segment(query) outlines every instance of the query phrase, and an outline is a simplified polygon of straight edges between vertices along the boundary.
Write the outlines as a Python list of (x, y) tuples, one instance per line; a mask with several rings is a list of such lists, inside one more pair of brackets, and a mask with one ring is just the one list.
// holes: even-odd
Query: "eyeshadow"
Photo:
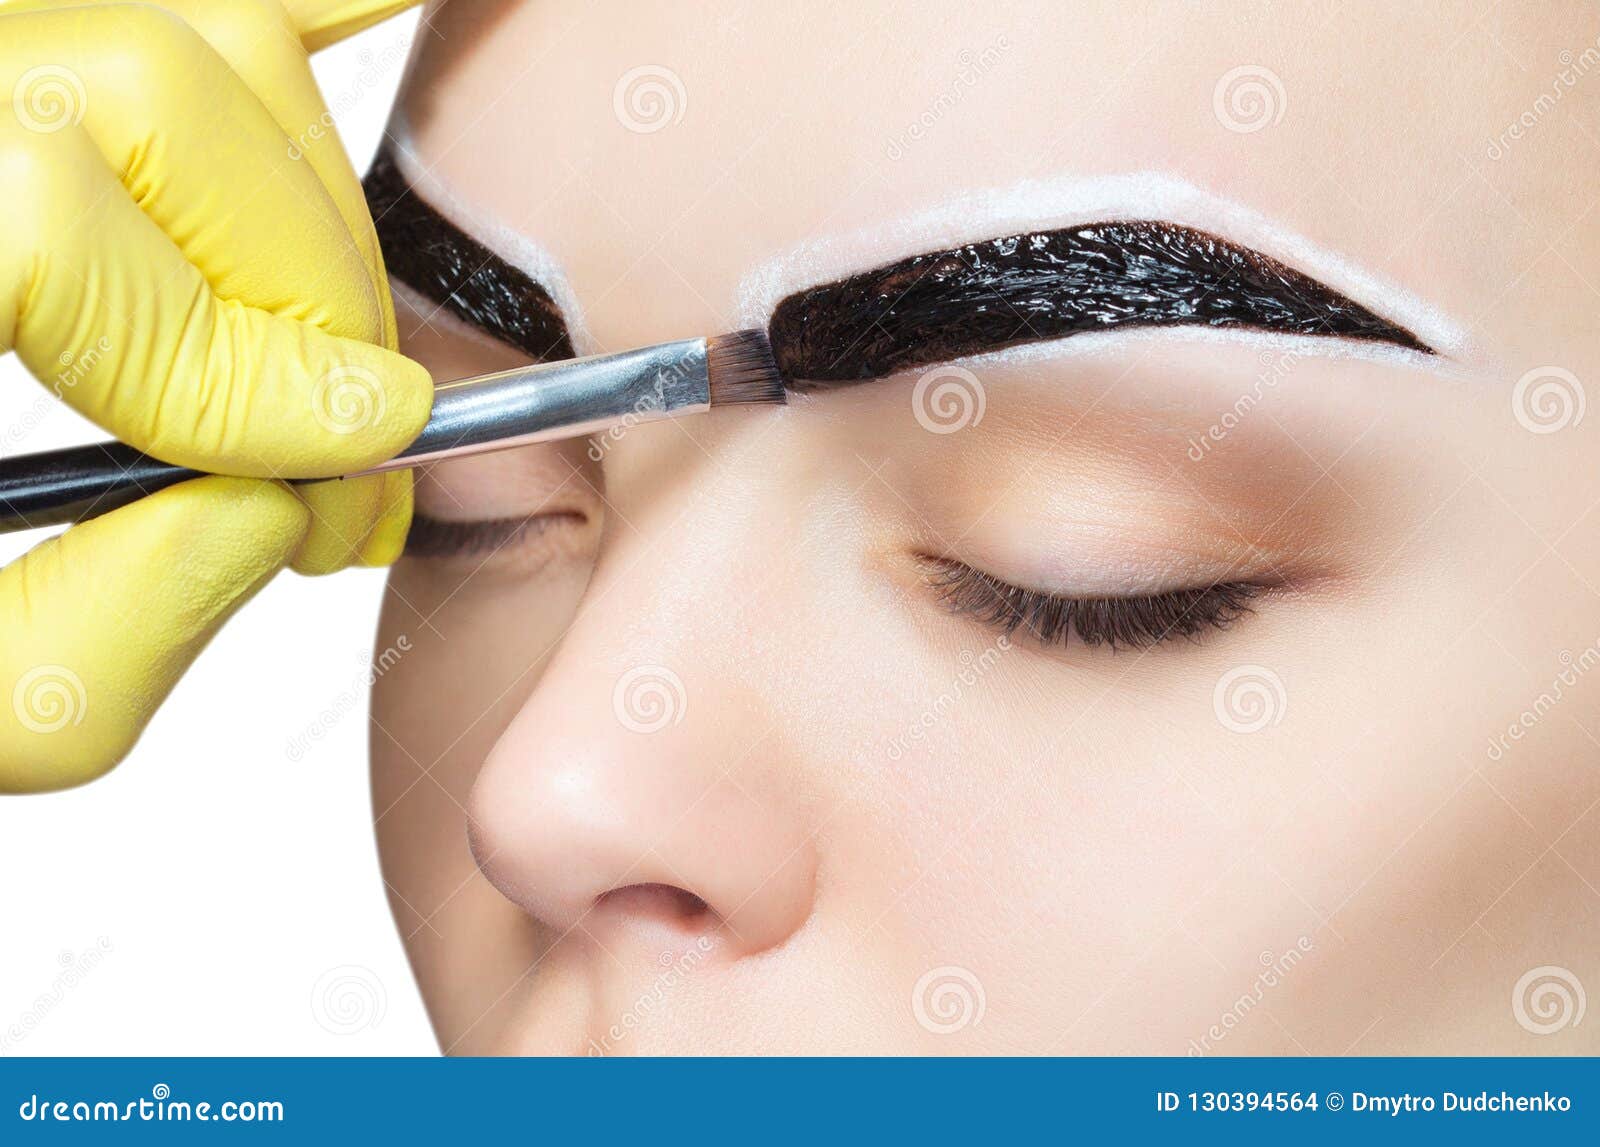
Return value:
[(1127, 325), (1232, 327), (1386, 342), (1433, 354), (1416, 336), (1309, 277), (1265, 255), (1193, 229), (1159, 221), (1119, 221), (1003, 237), (910, 258), (788, 296), (774, 310), (768, 330), (780, 370), (799, 385), (854, 382), (1003, 347)]
[(400, 172), (388, 148), (380, 150), (362, 183), (388, 272), (415, 291), (486, 333), (540, 360), (572, 358), (575, 353), (559, 307), (541, 284), (450, 223), (415, 193)]

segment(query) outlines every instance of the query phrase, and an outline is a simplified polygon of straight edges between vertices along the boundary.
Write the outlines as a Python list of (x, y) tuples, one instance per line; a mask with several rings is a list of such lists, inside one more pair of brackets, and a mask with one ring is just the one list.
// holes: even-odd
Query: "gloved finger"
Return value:
[(10, 343), (36, 378), (52, 380), (63, 399), (119, 438), (163, 460), (208, 471), (256, 477), (323, 477), (357, 471), (397, 454), (424, 425), (432, 403), (432, 384), (424, 368), (388, 350), (219, 295), (177, 246), (126, 194), (90, 139), (72, 129), (44, 135), (6, 128), (0, 119), (0, 185), (7, 188), (10, 209), (0, 216), (0, 350)]
[(306, 538), (291, 561), (291, 568), (304, 576), (320, 576), (336, 572), (352, 564), (374, 567), (390, 565), (402, 552), (410, 524), (412, 504), (412, 479), (410, 471), (398, 471), (358, 478), (300, 485), (293, 488), (306, 504), (311, 518)]
[[(298, 27), (276, 0), (234, 0), (224, 5), (211, 0), (163, 0), (163, 4), (179, 14), (216, 50), (251, 90), (255, 92), (289, 141), (289, 159), (309, 164), (335, 205), (371, 279), (379, 303), (378, 328), (365, 338), (395, 350), (399, 338), (378, 238), (358, 178), (309, 67)], [(393, 57), (379, 62), (396, 69), (404, 65), (404, 48), (396, 43), (385, 50)], [(336, 25), (328, 31), (327, 43), (357, 30)], [(345, 8), (374, 7), (345, 4)]]
[(420, 0), (282, 0), (307, 50), (314, 52), (415, 5)]
[[(377, 237), (355, 171), (333, 127), (333, 121), (311, 72), (297, 21), (277, 0), (160, 0), (159, 6), (178, 16), (204, 39), (260, 101), (286, 137), (286, 153), (289, 159), (310, 164), (341, 216), (379, 297), (378, 327), (370, 333), (339, 330), (395, 349), (396, 331)], [(380, 19), (402, 5), (319, 4), (301, 15), (308, 19), (360, 16), (360, 11), (338, 13), (321, 10), (378, 8), (372, 19)], [(82, 6), (83, 0), (0, 0), (0, 13)], [(397, 68), (403, 64), (404, 51), (398, 44), (390, 47), (381, 63)]]
[[(262, 103), (291, 141), (286, 153), (296, 162), (310, 164), (339, 211), (381, 304), (376, 317), (336, 304), (332, 318), (348, 317), (351, 321), (325, 323), (331, 329), (392, 347), (396, 344), (389, 294), (376, 239), (358, 181), (334, 133), (296, 33), (275, 0), (239, 0), (230, 4), (209, 0), (167, 0), (162, 6), (182, 19), (209, 44)], [(402, 547), (410, 518), (410, 478), (395, 474), (382, 479), (386, 495), (376, 508), (361, 483), (332, 484), (319, 491), (310, 533), (295, 564), (304, 572), (330, 572), (349, 559), (351, 537), (364, 539), (354, 559), (367, 564), (387, 564)], [(321, 278), (328, 268), (318, 252), (324, 240), (299, 227), (286, 229), (273, 252), (273, 267), (305, 267), (305, 281)], [(0, 11), (77, 6), (81, 0), (10, 0)], [(362, 412), (362, 394), (346, 383), (333, 393), (347, 395), (356, 415)], [(81, 374), (85, 360), (80, 354), (60, 377), (71, 383)], [(326, 5), (301, 11), (301, 17), (326, 22), (331, 10)], [(152, 52), (164, 42), (157, 36), (144, 49)], [(189, 75), (186, 69), (173, 69), (171, 75)]]
[[(5, 641), (0, 646), (0, 792), (57, 790), (95, 778), (123, 758), (180, 676), (225, 621), (281, 568), (303, 539), (308, 517), (306, 506), (280, 484), (245, 479), (209, 477), (177, 485), (49, 540), (0, 571), (0, 602), (6, 603)], [(118, 576), (119, 571), (161, 570), (161, 577)]]
[[(394, 349), (399, 339), (381, 251), (361, 186), (306, 62), (305, 55), (393, 15), (416, 1), (301, 0), (280, 5), (274, 0), (219, 5), (209, 0), (163, 0), (209, 42), (261, 99), (291, 141), (291, 155), (310, 163), (335, 201), (371, 271), (383, 303), (382, 344)], [(304, 576), (318, 576), (338, 571), (351, 563), (384, 567), (400, 557), (408, 533), (412, 510), (412, 476), (407, 470), (377, 476), (296, 487), (311, 512), (310, 529), (291, 567)], [(372, 68), (399, 67), (404, 63), (404, 44), (398, 40), (376, 50)], [(257, 34), (257, 28), (268, 26), (274, 10), (280, 15), (286, 7), (297, 38)]]
[(410, 469), (384, 473), (384, 485), (378, 515), (359, 557), (359, 564), (370, 567), (389, 566), (401, 556), (409, 533), (413, 511), (413, 473)]
[(291, 566), (297, 572), (312, 576), (332, 573), (358, 561), (369, 534), (378, 519), (383, 495), (383, 479), (381, 474), (359, 478), (302, 485), (294, 488), (310, 511), (311, 527), (304, 542), (292, 559)]
[(314, 324), (336, 334), (373, 340), (383, 331), (383, 295), (336, 202), (311, 163), (291, 157), (292, 143), (258, 97), (205, 40), (172, 12), (151, 5), (107, 4), (0, 14), (0, 91), (12, 92), (11, 115), (20, 127), (46, 139), (82, 133), (93, 142), (129, 195), (204, 276), (218, 296)]

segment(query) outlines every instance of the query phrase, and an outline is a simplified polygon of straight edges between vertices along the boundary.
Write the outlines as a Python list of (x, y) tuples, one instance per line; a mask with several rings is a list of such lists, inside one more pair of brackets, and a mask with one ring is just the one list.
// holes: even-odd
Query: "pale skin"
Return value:
[[(915, 372), (771, 409), (630, 430), (594, 461), (585, 441), (439, 466), (417, 481), (418, 512), (451, 520), (543, 514), (538, 529), (490, 555), (404, 559), (394, 570), (378, 648), (412, 643), (374, 691), (373, 800), (390, 898), (443, 1048), (456, 1053), (804, 1052), (1262, 1054), (1597, 1053), (1594, 1022), (1538, 1035), (1511, 1004), (1519, 979), (1545, 965), (1600, 987), (1600, 673), (1598, 417), (1536, 434), (1512, 407), (1519, 377), (1555, 365), (1592, 391), (1600, 375), (1599, 78), (1581, 76), (1493, 159), (1490, 148), (1597, 34), (1578, 5), (1475, 6), (1423, 13), (1378, 4), (1230, 9), (1021, 6), (848, 6), (796, 15), (721, 4), (605, 12), (540, 2), (483, 23), (478, 6), (445, 6), (402, 98), (413, 159), (467, 208), (538, 243), (565, 272), (580, 351), (610, 350), (745, 325), (753, 304), (740, 285), (799, 245), (859, 243), (857, 268), (929, 248), (894, 243), (898, 220), (1017, 183), (1156, 174), (1266, 222), (1232, 238), (1294, 261), (1380, 313), (1412, 308), (1459, 341), (1432, 358), (1352, 355), (1333, 340), (1132, 332), (964, 365), (983, 384), (985, 416), (955, 434), (931, 434), (914, 415)], [(1282, 586), (1228, 630), (1130, 651), (1012, 642), (932, 595), (916, 559), (931, 554), (1058, 594), (1131, 593), (1270, 571)], [(406, 351), (444, 379), (520, 360), (426, 305), (402, 315)], [(668, 67), (682, 84), (682, 118), (630, 132), (613, 108), (617, 79), (643, 63)], [(1242, 64), (1271, 71), (1283, 115), (1254, 131), (1230, 130), (1213, 99), (1220, 78)], [(643, 733), (618, 718), (617, 683), (638, 669), (667, 669), (683, 686), (674, 723)], [(1218, 710), (1218, 682), (1235, 670), (1270, 671), (1267, 721)]]

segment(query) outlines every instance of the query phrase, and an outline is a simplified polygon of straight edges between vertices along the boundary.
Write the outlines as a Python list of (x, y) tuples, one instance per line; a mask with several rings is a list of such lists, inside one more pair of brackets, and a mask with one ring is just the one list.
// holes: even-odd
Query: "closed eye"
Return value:
[(923, 562), (929, 584), (951, 610), (1009, 635), (1025, 633), (1044, 645), (1067, 645), (1072, 638), (1086, 645), (1116, 648), (1146, 648), (1174, 638), (1196, 639), (1208, 632), (1224, 630), (1254, 611), (1252, 602), (1273, 587), (1244, 581), (1218, 583), (1137, 596), (1066, 597), (1019, 587), (956, 560), (926, 557)]
[(448, 520), (436, 518), (417, 512), (413, 517), (405, 548), (407, 557), (438, 558), (492, 554), (521, 543), (561, 525), (580, 525), (588, 521), (585, 515), (573, 512), (543, 513), (490, 520)]

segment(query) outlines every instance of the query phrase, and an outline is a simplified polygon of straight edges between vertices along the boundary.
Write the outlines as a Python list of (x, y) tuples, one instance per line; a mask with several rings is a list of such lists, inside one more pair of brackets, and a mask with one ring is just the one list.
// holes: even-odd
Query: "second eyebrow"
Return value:
[(476, 239), (461, 230), (416, 194), (402, 175), (392, 151), (382, 147), (362, 183), (372, 216), (387, 270), (392, 277), (483, 332), (542, 361), (572, 358), (575, 354), (561, 309), (544, 286), (494, 253)]
[(1376, 315), (1327, 286), (1267, 256), (1200, 231), (1158, 221), (1128, 221), (1009, 236), (915, 257), (788, 296), (774, 310), (769, 329), (777, 361), (787, 379), (842, 384), (1008, 346), (1125, 325), (1236, 327), (1387, 342), (1425, 353), (1434, 353), (1411, 332)]

